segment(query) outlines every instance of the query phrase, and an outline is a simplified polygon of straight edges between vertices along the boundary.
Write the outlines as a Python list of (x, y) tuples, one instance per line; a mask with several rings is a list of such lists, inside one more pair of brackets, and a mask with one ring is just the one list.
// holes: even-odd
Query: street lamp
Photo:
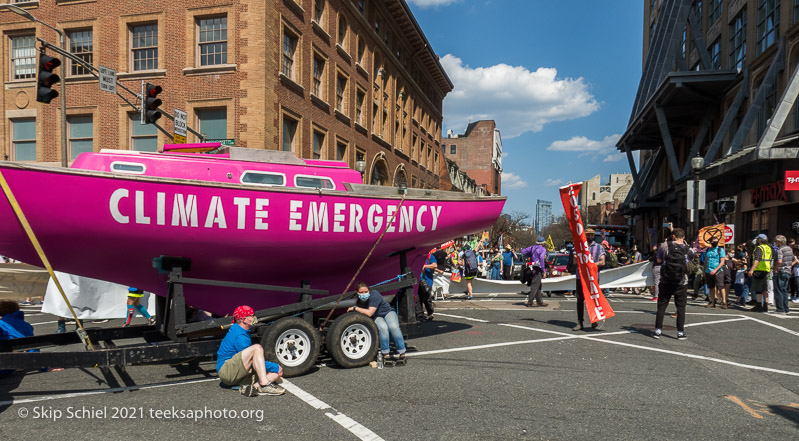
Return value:
[[(63, 167), (68, 167), (67, 146), (66, 117), (66, 92), (65, 87), (66, 67), (66, 58), (62, 52), (60, 59), (63, 72), (60, 76), (61, 96), (61, 154)], [(63, 52), (66, 52), (64, 32), (46, 23), (39, 20), (26, 10), (18, 6), (10, 4), (0, 4), (0, 10), (4, 9), (15, 13), (30, 21), (41, 24), (53, 30), (58, 33), (60, 47)]]
[(361, 158), (355, 161), (355, 170), (359, 172), (360, 173), (362, 178), (363, 183), (363, 179), (366, 168), (366, 162)]
[(694, 191), (693, 199), (694, 203), (694, 228), (698, 239), (699, 225), (699, 172), (704, 165), (704, 159), (697, 151), (697, 155), (691, 159), (691, 167), (693, 171)]

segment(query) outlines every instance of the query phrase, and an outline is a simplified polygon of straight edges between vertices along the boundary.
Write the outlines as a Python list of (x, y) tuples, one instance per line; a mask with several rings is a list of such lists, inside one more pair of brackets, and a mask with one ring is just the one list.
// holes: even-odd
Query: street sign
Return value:
[(223, 146), (234, 146), (234, 139), (208, 139), (204, 142), (210, 143), (214, 143), (218, 142), (219, 143)]
[(176, 144), (185, 144), (187, 143), (187, 139), (186, 136), (175, 134), (173, 136), (173, 143)]
[(734, 225), (726, 224), (725, 224), (724, 233), (724, 243), (726, 244), (730, 244), (734, 243)]
[(785, 170), (785, 190), (788, 191), (799, 190), (799, 171), (795, 170)]
[(114, 69), (102, 66), (98, 66), (99, 74), (99, 90), (109, 92), (115, 94), (117, 93), (116, 88), (116, 73)]
[(736, 204), (734, 200), (720, 200), (716, 202), (716, 210), (718, 215), (725, 215), (735, 213), (736, 209)]
[(185, 141), (187, 134), (187, 114), (185, 111), (175, 108), (174, 111), (174, 135), (181, 135)]
[(689, 209), (705, 209), (706, 204), (705, 193), (705, 180), (699, 180), (698, 183), (698, 196), (698, 203), (695, 207), (694, 202), (694, 181), (690, 180), (686, 182), (686, 204)]

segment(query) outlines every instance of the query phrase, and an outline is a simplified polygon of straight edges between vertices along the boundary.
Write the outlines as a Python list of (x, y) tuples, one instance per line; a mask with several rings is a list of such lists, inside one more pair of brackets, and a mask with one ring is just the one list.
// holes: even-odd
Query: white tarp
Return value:
[[(126, 318), (127, 304), (128, 287), (110, 282), (58, 272), (54, 272), (64, 290), (66, 295), (76, 314), (79, 319), (103, 319)], [(72, 315), (52, 279), (50, 279), (47, 286), (42, 312), (51, 314), (61, 317), (71, 318)], [(139, 302), (154, 316), (155, 305), (149, 305), (150, 293), (146, 292)], [(139, 315), (138, 310), (135, 315)]]
[[(654, 283), (651, 268), (651, 262), (646, 262), (600, 271), (600, 288), (605, 289), (628, 288), (638, 288), (650, 286)], [(510, 281), (498, 280), (491, 280), (476, 278), (472, 282), (473, 293), (503, 293), (529, 291), (528, 287), (517, 280)], [(572, 275), (552, 278), (546, 278), (542, 280), (542, 291), (569, 291), (575, 289), (576, 277)], [(466, 292), (466, 281), (454, 282), (450, 281), (450, 272), (442, 275), (438, 274), (434, 277), (434, 289), (440, 285), (444, 294)]]

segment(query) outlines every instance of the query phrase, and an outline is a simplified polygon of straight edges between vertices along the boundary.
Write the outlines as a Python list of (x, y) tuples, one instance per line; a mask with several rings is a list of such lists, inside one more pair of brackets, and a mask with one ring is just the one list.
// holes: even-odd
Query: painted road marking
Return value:
[(467, 317), (454, 315), (438, 313), (434, 313), (435, 316), (439, 316), (455, 318), (472, 321), (484, 323), (489, 323), (489, 321)]
[(564, 340), (575, 338), (574, 336), (569, 336), (567, 337), (559, 337), (547, 338), (532, 340), (527, 340), (508, 342), (497, 343), (481, 345), (461, 347), (417, 352), (406, 352), (407, 357), (427, 355), (475, 350), (517, 345), (537, 343)]
[(795, 336), (799, 336), (799, 332), (794, 331), (775, 324), (770, 323), (766, 321), (750, 317), (746, 317), (750, 320), (769, 326)]
[(730, 395), (726, 395), (725, 398), (737, 404), (750, 414), (753, 417), (758, 419), (762, 419), (763, 417), (748, 406), (735, 396)]

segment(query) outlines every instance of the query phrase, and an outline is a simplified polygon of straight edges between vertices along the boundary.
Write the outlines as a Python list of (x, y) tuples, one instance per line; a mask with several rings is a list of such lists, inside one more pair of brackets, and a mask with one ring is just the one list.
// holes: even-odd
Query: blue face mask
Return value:
[(358, 294), (358, 298), (362, 301), (366, 301), (369, 299), (370, 295), (369, 293), (364, 293), (366, 294)]

